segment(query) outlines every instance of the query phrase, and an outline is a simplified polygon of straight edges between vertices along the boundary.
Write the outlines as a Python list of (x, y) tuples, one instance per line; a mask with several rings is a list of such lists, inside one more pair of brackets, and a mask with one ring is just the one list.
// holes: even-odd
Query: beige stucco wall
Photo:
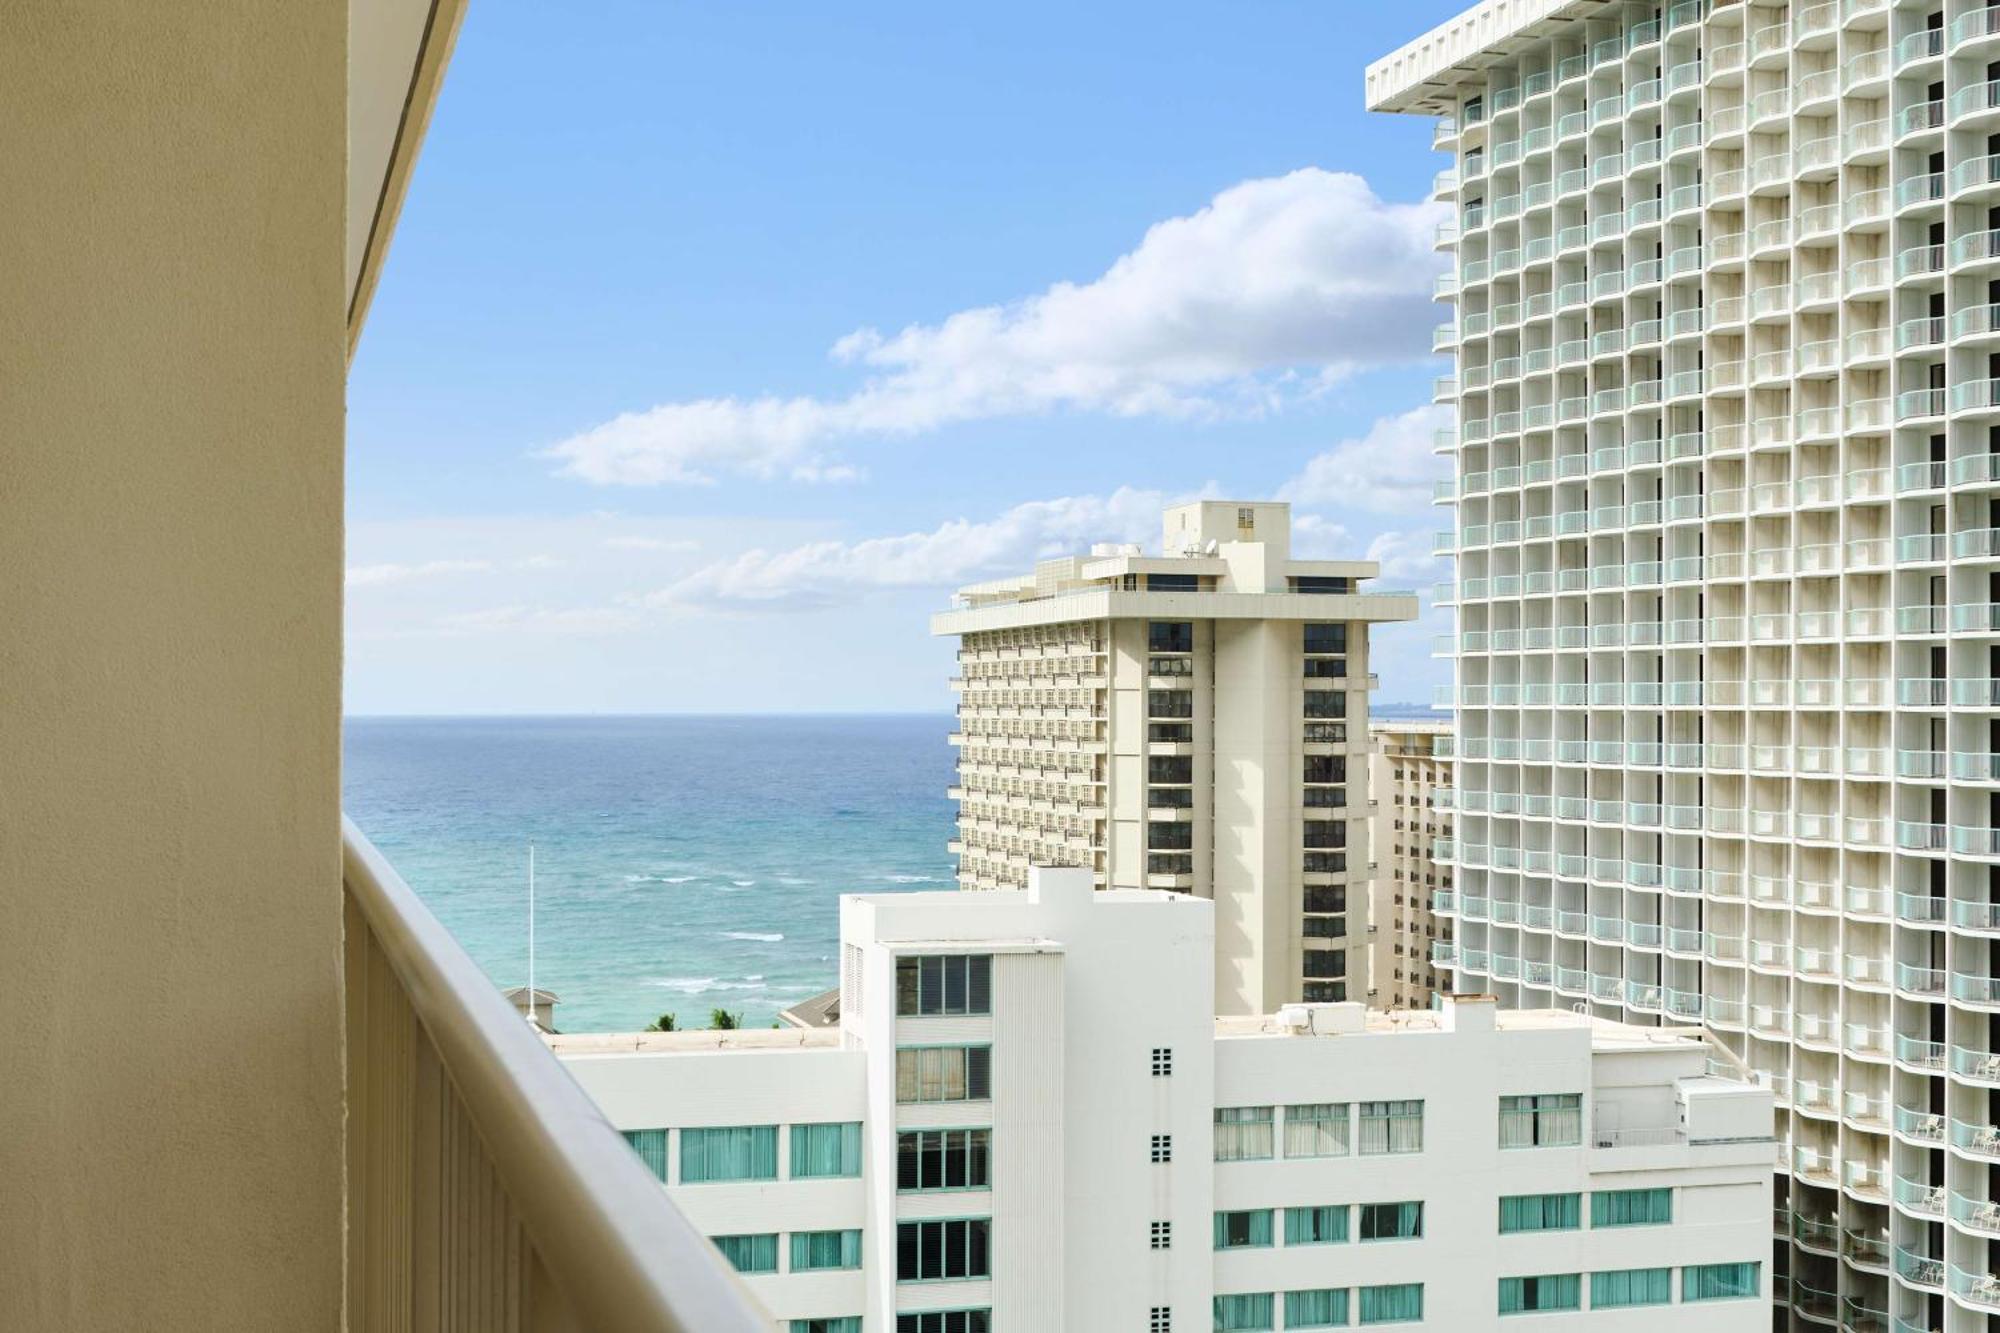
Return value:
[(0, 1328), (330, 1330), (340, 1322), (341, 1156), (338, 823), (346, 5), (233, 0), (86, 4), (12, 0), (0, 12), (0, 654), (0, 969), (7, 995), (0, 1119)]

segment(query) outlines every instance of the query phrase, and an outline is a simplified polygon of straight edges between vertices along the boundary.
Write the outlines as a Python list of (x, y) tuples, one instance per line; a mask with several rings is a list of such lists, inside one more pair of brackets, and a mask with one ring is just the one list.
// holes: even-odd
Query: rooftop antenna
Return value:
[(535, 915), (535, 845), (530, 841), (528, 845), (528, 979), (529, 1001), (528, 1016), (531, 1026), (540, 1028), (537, 1012)]

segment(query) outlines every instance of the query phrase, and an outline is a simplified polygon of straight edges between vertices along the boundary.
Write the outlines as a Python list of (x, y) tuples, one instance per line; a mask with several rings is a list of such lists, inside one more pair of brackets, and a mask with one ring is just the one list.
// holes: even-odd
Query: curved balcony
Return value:
[(1981, 48), (1991, 46), (2000, 36), (2000, 12), (1982, 7), (1961, 15), (1950, 24), (1948, 30), (1950, 46), (1953, 54), (1970, 53)]

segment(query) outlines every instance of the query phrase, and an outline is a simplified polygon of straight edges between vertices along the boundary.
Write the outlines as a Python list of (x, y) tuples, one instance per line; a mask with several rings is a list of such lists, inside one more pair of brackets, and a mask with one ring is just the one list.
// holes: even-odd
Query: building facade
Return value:
[(843, 898), (840, 1026), (815, 1030), (548, 1037), (569, 1069), (650, 1164), (678, 1205), (741, 1269), (783, 1333), (1048, 1333), (1052, 1330), (1273, 1330), (1385, 1325), (1476, 1331), (1533, 1311), (1558, 1328), (1666, 1331), (1698, 1318), (1716, 1333), (1763, 1333), (1768, 1328), (1771, 1108), (1768, 1089), (1710, 1074), (1711, 1049), (1698, 1034), (1644, 1030), (1568, 1012), (1498, 1013), (1490, 998), (1459, 998), (1435, 1013), (1371, 1014), (1358, 1004), (1296, 1005), (1272, 1017), (1211, 1018), (1205, 986), (1213, 957), (1214, 905), (1162, 890), (1095, 891), (1088, 869), (1033, 870), (1027, 889)]
[(959, 638), (958, 829), (959, 880), (968, 889), (1020, 887), (1030, 864), (1087, 867), (1101, 888), (1167, 888), (1215, 901), (1218, 915), (1214, 1013), (1261, 1013), (1292, 1000), (1341, 1001), (1366, 991), (1358, 895), (1366, 892), (1366, 767), (1369, 628), (1374, 623), (1414, 619), (1415, 596), (1367, 591), (1373, 562), (1291, 560), (1289, 506), (1278, 503), (1198, 502), (1166, 510), (1162, 555), (1107, 545), (1086, 556), (1042, 561), (1031, 574), (963, 588), (932, 630)]
[(1994, 895), (2000, 820), (2000, 543), (1994, 540), (2000, 464), (2000, 9), (1954, 1), (1633, 5), (1487, 0), (1370, 68), (1367, 97), (1380, 110), (1437, 115), (1435, 145), (1453, 156), (1434, 189), (1451, 207), (1437, 240), (1454, 261), (1437, 288), (1456, 313), (1437, 338), (1458, 366), (1436, 389), (1458, 416), (1437, 446), (1455, 459), (1456, 525), (1437, 544), (1457, 557), (1455, 832), (1440, 850), (1457, 882), (1440, 908), (1454, 983), (1519, 1005), (1571, 1004), (1638, 1022), (1702, 1022), (1780, 1094), (1781, 1296), (1793, 1327), (1983, 1330), (2000, 1306), (2000, 1033), (2000, 914)]
[(1386, 720), (1371, 722), (1370, 783), (1372, 829), (1370, 843), (1374, 866), (1367, 926), (1370, 956), (1368, 1004), (1385, 1009), (1428, 1009), (1440, 988), (1439, 956), (1448, 951), (1451, 936), (1434, 915), (1435, 894), (1452, 891), (1451, 870), (1433, 858), (1438, 843), (1452, 838), (1451, 810), (1437, 805), (1440, 792), (1450, 802), (1452, 726), (1447, 722)]

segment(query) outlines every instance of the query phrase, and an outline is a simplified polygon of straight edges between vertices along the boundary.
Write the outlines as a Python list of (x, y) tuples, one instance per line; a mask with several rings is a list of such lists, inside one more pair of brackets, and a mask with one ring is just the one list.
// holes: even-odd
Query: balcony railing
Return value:
[(541, 1041), (363, 835), (350, 822), (344, 827), (347, 1023), (347, 1306), (355, 1328), (590, 1329), (605, 1333), (767, 1333), (770, 1325), (718, 1252), (671, 1204), (661, 1186)]

